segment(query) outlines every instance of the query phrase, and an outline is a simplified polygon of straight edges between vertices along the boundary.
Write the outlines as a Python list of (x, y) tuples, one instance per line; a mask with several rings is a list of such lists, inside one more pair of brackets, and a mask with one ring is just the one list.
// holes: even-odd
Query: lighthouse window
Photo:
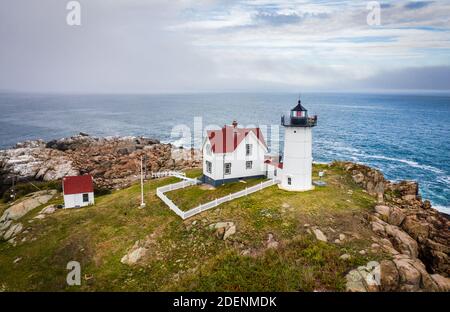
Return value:
[(231, 163), (225, 163), (224, 166), (224, 174), (226, 175), (230, 175), (231, 173)]
[(246, 169), (252, 169), (252, 163), (254, 162), (250, 161), (246, 161)]
[(292, 184), (292, 178), (290, 177), (288, 177), (288, 182), (287, 180), (289, 186), (290, 185)]
[(209, 173), (213, 172), (212, 171), (212, 163), (208, 161), (206, 161), (206, 171)]
[(251, 156), (252, 146), (251, 144), (246, 144), (246, 156)]

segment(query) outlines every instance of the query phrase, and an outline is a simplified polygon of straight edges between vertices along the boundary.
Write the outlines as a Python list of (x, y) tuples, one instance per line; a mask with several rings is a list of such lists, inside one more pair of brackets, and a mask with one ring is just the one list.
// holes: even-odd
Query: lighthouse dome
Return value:
[(281, 124), (286, 127), (313, 127), (317, 125), (317, 116), (308, 117), (308, 110), (302, 106), (300, 98), (297, 104), (290, 112), (288, 116), (282, 116)]

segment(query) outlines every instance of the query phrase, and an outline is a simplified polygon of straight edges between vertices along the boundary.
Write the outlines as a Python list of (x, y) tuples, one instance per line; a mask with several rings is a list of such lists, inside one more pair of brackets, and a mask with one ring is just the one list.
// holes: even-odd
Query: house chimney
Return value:
[(235, 119), (232, 123), (232, 125), (235, 129), (237, 127), (238, 123)]

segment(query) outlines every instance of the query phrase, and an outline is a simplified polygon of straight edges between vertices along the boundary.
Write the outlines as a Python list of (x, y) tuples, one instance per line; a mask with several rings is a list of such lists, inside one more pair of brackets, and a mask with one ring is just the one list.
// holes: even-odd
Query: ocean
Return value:
[[(191, 141), (175, 136), (179, 129), (190, 129), (193, 137), (195, 117), (198, 125), (201, 117), (201, 126), (230, 124), (235, 119), (243, 126), (260, 125), (268, 129), (267, 141), (275, 153), (282, 145), (283, 132), (281, 127), (277, 133), (281, 115), (296, 105), (298, 95), (286, 93), (220, 93), (156, 95), (58, 95), (1, 93), (0, 98), (0, 149), (11, 147), (20, 141), (38, 139), (48, 140), (72, 135), (83, 132), (98, 136), (108, 136), (141, 135), (180, 145), (191, 146)], [(329, 162), (335, 160), (347, 160), (364, 163), (379, 169), (391, 180), (411, 179), (419, 181), (422, 198), (430, 199), (434, 207), (450, 214), (450, 95), (421, 95), (304, 93), (302, 97), (302, 104), (313, 114), (318, 114), (318, 125), (313, 132), (313, 156), (315, 162)], [(202, 141), (197, 134), (194, 144)]]

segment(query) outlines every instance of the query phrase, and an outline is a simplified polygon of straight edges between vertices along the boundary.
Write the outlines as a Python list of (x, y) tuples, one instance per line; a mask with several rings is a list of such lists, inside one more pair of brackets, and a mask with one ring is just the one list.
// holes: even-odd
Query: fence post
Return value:
[(218, 199), (216, 197), (215, 202), (215, 206), (218, 206)]

